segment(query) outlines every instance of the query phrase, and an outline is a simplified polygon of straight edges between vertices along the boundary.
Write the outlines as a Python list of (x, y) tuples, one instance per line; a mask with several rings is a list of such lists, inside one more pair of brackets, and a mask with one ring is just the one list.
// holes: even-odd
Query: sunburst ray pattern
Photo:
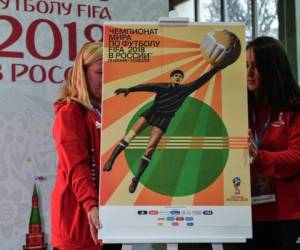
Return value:
[[(167, 154), (173, 154), (176, 161), (186, 167), (190, 165), (190, 159), (194, 159), (200, 167), (209, 160), (204, 152), (221, 152), (221, 158), (226, 158), (232, 150), (244, 152), (247, 148), (247, 137), (239, 134), (235, 135), (223, 133), (214, 135), (213, 133), (207, 135), (195, 132), (199, 127), (204, 131), (210, 131), (212, 125), (210, 121), (216, 117), (220, 120), (224, 119), (223, 106), (227, 104), (223, 99), (223, 91), (224, 85), (223, 72), (219, 72), (212, 79), (199, 89), (191, 94), (180, 112), (176, 115), (176, 120), (163, 136), (159, 144), (142, 182), (138, 186), (137, 190), (132, 195), (127, 190), (133, 176), (133, 170), (138, 164), (148, 142), (149, 134), (142, 134), (136, 137), (125, 151), (121, 153), (115, 162), (113, 169), (109, 172), (101, 172), (100, 183), (100, 205), (220, 205), (224, 205), (224, 172), (216, 172), (214, 180), (208, 185), (198, 187), (199, 191), (192, 193), (184, 193), (180, 185), (186, 178), (190, 178), (190, 185), (195, 185), (203, 180), (205, 173), (200, 171), (190, 176), (185, 168), (176, 167), (170, 174), (170, 178), (174, 178), (170, 193), (149, 188), (149, 182), (155, 182), (157, 187), (164, 185), (165, 173), (159, 174), (158, 168), (162, 168), (163, 159), (167, 159)], [(203, 59), (199, 43), (181, 38), (177, 35), (168, 34), (158, 29), (157, 34), (144, 36), (133, 34), (129, 35), (132, 41), (151, 41), (159, 43), (159, 46), (147, 47), (147, 51), (151, 54), (149, 61), (141, 62), (129, 61), (118, 62), (110, 61), (108, 55), (110, 51), (109, 38), (104, 39), (104, 71), (103, 118), (101, 167), (105, 164), (115, 147), (128, 129), (134, 116), (153, 100), (154, 94), (143, 92), (130, 94), (126, 97), (113, 94), (116, 89), (124, 87), (128, 88), (143, 83), (168, 83), (171, 72), (175, 69), (181, 69), (185, 75), (183, 84), (193, 81), (208, 71), (212, 67)], [(117, 25), (109, 26), (105, 27), (105, 37), (110, 36), (112, 31), (118, 29)], [(197, 114), (188, 114), (193, 107), (194, 99), (199, 107)], [(194, 131), (193, 135), (185, 134), (185, 131)], [(140, 157), (131, 156), (139, 153)]]

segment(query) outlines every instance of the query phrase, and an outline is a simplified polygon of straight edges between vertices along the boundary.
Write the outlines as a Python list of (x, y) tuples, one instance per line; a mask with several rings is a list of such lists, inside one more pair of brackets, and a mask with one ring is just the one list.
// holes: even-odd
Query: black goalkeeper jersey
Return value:
[(153, 112), (170, 116), (174, 116), (176, 112), (182, 105), (186, 98), (193, 92), (198, 89), (213, 77), (216, 72), (217, 74), (218, 69), (214, 68), (208, 72), (204, 74), (199, 78), (194, 81), (187, 84), (167, 83), (156, 83), (142, 84), (129, 88), (130, 92), (144, 91), (147, 92), (155, 92), (156, 94), (154, 101), (154, 103), (150, 108)]

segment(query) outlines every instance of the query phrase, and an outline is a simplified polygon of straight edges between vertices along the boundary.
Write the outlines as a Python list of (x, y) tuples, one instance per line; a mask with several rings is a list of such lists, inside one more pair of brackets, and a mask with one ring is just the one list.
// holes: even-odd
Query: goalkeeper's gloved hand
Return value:
[(117, 89), (113, 92), (117, 95), (122, 94), (124, 94), (124, 98), (125, 97), (130, 93), (130, 89), (128, 88), (120, 88), (118, 89)]

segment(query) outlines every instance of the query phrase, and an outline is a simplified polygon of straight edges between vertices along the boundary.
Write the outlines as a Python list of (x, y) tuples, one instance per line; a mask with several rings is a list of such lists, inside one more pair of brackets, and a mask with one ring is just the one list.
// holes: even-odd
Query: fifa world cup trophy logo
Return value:
[(233, 177), (232, 183), (233, 181), (234, 189), (235, 189), (234, 194), (236, 195), (240, 195), (240, 191), (239, 187), (241, 183), (241, 181), (240, 177), (235, 177), (234, 179)]

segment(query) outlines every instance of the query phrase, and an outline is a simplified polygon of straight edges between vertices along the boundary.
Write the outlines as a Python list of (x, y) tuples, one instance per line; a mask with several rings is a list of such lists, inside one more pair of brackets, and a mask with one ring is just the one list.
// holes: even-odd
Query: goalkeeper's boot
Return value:
[(111, 171), (111, 170), (113, 166), (114, 162), (118, 156), (129, 144), (123, 139), (122, 139), (119, 144), (115, 147), (110, 157), (105, 164), (103, 168), (103, 171)]
[(150, 163), (150, 159), (146, 156), (143, 156), (142, 160), (141, 160), (139, 168), (136, 174), (132, 179), (131, 183), (129, 187), (129, 191), (130, 193), (134, 193), (138, 185), (140, 179), (145, 170), (149, 164)]

